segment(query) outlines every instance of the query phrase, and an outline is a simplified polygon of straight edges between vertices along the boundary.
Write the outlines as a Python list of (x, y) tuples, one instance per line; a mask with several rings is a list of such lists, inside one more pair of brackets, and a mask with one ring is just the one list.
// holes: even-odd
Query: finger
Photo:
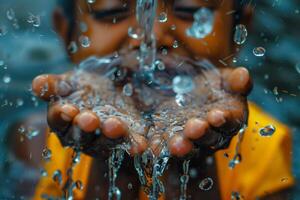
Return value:
[(207, 115), (207, 120), (209, 123), (211, 127), (217, 128), (221, 133), (225, 133), (229, 135), (235, 134), (241, 128), (244, 123), (246, 123), (247, 116), (247, 112), (241, 102), (231, 102), (231, 104), (230, 108), (224, 109), (214, 109), (210, 111)]
[(63, 80), (61, 76), (57, 75), (40, 75), (35, 78), (32, 83), (32, 89), (35, 95), (40, 98), (44, 100), (49, 101), (51, 97), (58, 96), (66, 96), (71, 93), (72, 88), (70, 84)]
[(228, 113), (223, 110), (219, 109), (212, 109), (212, 110), (208, 112), (207, 117), (208, 122), (212, 127), (219, 128), (223, 126), (226, 122), (226, 120)]
[(225, 81), (227, 82), (228, 88), (230, 92), (236, 93), (247, 96), (251, 91), (253, 86), (252, 84), (252, 80), (250, 76), (249, 72), (247, 69), (243, 67), (240, 67), (233, 70), (233, 71), (229, 73)]
[(132, 156), (137, 155), (141, 155), (148, 147), (147, 141), (145, 137), (139, 134), (134, 134), (136, 133), (132, 134), (131, 135), (131, 146), (129, 150), (130, 155)]
[(105, 136), (110, 139), (116, 139), (127, 136), (128, 134), (128, 129), (126, 124), (119, 119), (115, 117), (111, 117), (111, 118), (106, 119), (103, 124), (102, 131)]
[(84, 111), (76, 115), (76, 116), (73, 121), (73, 124), (77, 125), (82, 131), (87, 133), (91, 133), (95, 132), (99, 127), (100, 129), (100, 120), (96, 114), (94, 112), (90, 111)]
[(47, 119), (49, 126), (51, 129), (61, 134), (62, 133), (64, 133), (67, 128), (70, 124), (70, 122), (69, 120), (65, 120), (61, 115), (61, 111), (62, 105), (61, 105), (58, 103), (55, 104), (50, 106), (48, 110)]
[(192, 151), (193, 147), (193, 143), (191, 141), (184, 137), (178, 134), (176, 135), (175, 135), (169, 140), (168, 144), (169, 150), (171, 154), (171, 155), (179, 157), (183, 157), (185, 156)]
[(206, 121), (200, 119), (194, 118), (190, 119), (189, 119), (186, 124), (183, 132), (184, 136), (192, 140), (195, 140), (200, 138), (206, 134), (209, 128), (209, 123)]
[(68, 122), (69, 122), (73, 121), (74, 117), (79, 113), (79, 109), (74, 105), (70, 104), (64, 104), (63, 106), (62, 104), (60, 111), (61, 109), (61, 112), (60, 117), (64, 120)]

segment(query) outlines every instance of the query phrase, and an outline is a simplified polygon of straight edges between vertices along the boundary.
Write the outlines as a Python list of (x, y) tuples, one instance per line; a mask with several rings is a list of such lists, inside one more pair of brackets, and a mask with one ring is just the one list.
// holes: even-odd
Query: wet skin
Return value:
[[(41, 75), (34, 79), (32, 86), (34, 93), (39, 97), (50, 102), (48, 113), (48, 123), (51, 129), (56, 132), (64, 145), (74, 146), (76, 142), (76, 133), (79, 133), (78, 143), (85, 152), (94, 156), (103, 150), (107, 150), (123, 142), (128, 142), (132, 148), (128, 150), (132, 154), (140, 154), (149, 147), (155, 154), (159, 153), (163, 143), (167, 144), (170, 152), (174, 156), (183, 157), (200, 147), (213, 150), (227, 147), (231, 139), (247, 120), (247, 112), (246, 95), (250, 92), (252, 85), (248, 71), (244, 68), (224, 69), (217, 73), (212, 69), (206, 70), (205, 74), (193, 72), (194, 76), (195, 88), (189, 95), (191, 99), (187, 105), (181, 106), (176, 103), (174, 96), (167, 96), (161, 91), (152, 88), (146, 84), (138, 83), (136, 88), (131, 77), (123, 77), (126, 82), (121, 84), (100, 74), (76, 70), (65, 75)], [(123, 94), (122, 90), (124, 83), (133, 83), (135, 93), (130, 97)], [(172, 131), (174, 123), (184, 129), (176, 132)], [(151, 119), (143, 117), (143, 113), (149, 113), (151, 110)]]
[[(194, 108), (188, 106), (183, 109), (175, 109), (174, 101), (170, 99), (165, 99), (155, 109), (152, 128), (147, 124), (140, 115), (135, 101), (122, 95), (121, 86), (115, 86), (114, 92), (93, 83), (105, 81), (102, 77), (87, 73), (82, 74), (82, 80), (73, 80), (74, 71), (61, 75), (41, 75), (33, 80), (33, 91), (39, 97), (49, 102), (48, 121), (50, 128), (56, 131), (64, 145), (74, 145), (74, 139), (73, 130), (80, 134), (80, 142), (85, 152), (94, 156), (107, 155), (108, 148), (127, 140), (134, 147), (128, 151), (132, 154), (140, 154), (148, 147), (152, 148), (155, 153), (160, 144), (165, 142), (174, 157), (184, 157), (191, 153), (198, 153), (200, 148), (212, 151), (226, 147), (230, 139), (247, 119), (247, 106), (246, 97), (251, 89), (251, 77), (245, 68), (232, 69), (216, 64), (220, 69), (221, 76), (217, 77), (212, 73), (208, 80), (211, 84), (211, 88), (221, 92), (218, 97), (212, 95), (211, 99), (204, 102), (195, 102)], [(158, 50), (165, 47), (170, 54), (176, 54), (192, 58), (207, 58), (214, 63), (236, 52), (231, 38), (233, 22), (233, 16), (226, 14), (233, 9), (233, 1), (225, 1), (221, 4), (216, 1), (207, 2), (200, 0), (190, 0), (186, 1), (169, 1), (165, 4), (159, 1), (159, 13), (168, 8), (168, 19), (166, 23), (154, 22), (154, 33), (156, 37)], [(76, 21), (84, 21), (89, 28), (85, 35), (89, 37), (92, 45), (88, 48), (80, 47), (77, 53), (71, 55), (72, 60), (76, 63), (91, 55), (103, 56), (118, 51), (138, 48), (139, 41), (129, 38), (127, 34), (128, 27), (136, 25), (135, 17), (133, 13), (135, 1), (128, 1), (129, 13), (118, 19), (116, 24), (111, 23), (114, 16), (103, 19), (93, 17), (93, 12), (122, 7), (123, 3), (117, 0), (109, 1), (97, 1), (92, 7), (92, 15), (85, 1), (78, 0), (75, 7), (82, 7), (82, 13), (76, 13)], [(174, 8), (195, 7), (200, 7), (205, 6), (214, 8), (215, 18), (213, 32), (203, 39), (199, 40), (186, 36), (185, 31), (193, 22), (191, 12), (180, 12)], [(76, 40), (80, 31), (78, 26), (72, 27), (72, 36), (68, 37), (70, 27), (62, 13), (58, 9), (54, 14), (54, 22), (58, 32), (65, 41), (67, 46), (70, 41)], [(111, 111), (96, 113), (93, 105), (86, 101), (86, 97), (95, 94), (105, 93), (108, 98), (105, 102), (110, 105), (109, 109), (116, 110), (126, 117), (114, 116)], [(184, 129), (173, 135), (170, 131), (170, 122), (158, 119), (161, 112), (165, 109), (169, 110), (165, 119), (178, 118)], [(146, 129), (131, 130), (124, 118), (130, 118)], [(125, 108), (119, 107), (113, 102), (116, 98), (120, 98), (125, 102)], [(180, 43), (178, 48), (171, 48), (175, 39)], [(219, 143), (226, 133), (229, 139), (227, 142)], [(83, 98), (76, 103), (72, 102), (74, 96)], [(84, 108), (78, 108), (80, 103), (84, 103)], [(46, 84), (49, 90), (42, 91)], [(176, 26), (176, 30), (171, 30), (172, 25)], [(101, 133), (100, 137), (96, 134), (99, 129)], [(156, 130), (166, 130), (162, 133)], [(79, 94), (84, 90), (84, 95)], [(202, 92), (200, 87), (198, 93)]]

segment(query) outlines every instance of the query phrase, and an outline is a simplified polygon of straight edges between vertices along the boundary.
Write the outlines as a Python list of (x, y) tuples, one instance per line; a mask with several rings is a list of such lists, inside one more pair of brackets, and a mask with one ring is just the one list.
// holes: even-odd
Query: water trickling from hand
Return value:
[(109, 164), (109, 195), (108, 193), (109, 200), (114, 200), (112, 199), (120, 200), (121, 198), (121, 193), (120, 189), (116, 186), (116, 180), (118, 173), (119, 170), (122, 164), (124, 157), (125, 150), (121, 148), (116, 148), (111, 150), (110, 156), (108, 160)]
[(178, 199), (182, 200), (186, 200), (187, 198), (187, 186), (189, 179), (189, 170), (190, 160), (185, 160), (183, 163), (183, 174), (180, 178), (180, 193), (181, 191), (180, 198)]

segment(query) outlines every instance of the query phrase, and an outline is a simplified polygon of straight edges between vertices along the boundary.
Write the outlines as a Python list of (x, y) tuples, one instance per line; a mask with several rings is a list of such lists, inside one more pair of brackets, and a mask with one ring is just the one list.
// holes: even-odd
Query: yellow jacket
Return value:
[[(237, 141), (237, 137), (234, 137), (228, 149), (216, 152), (215, 156), (217, 163), (217, 170), (221, 195), (222, 200), (231, 200), (231, 192), (237, 192), (243, 196), (245, 200), (253, 200), (257, 197), (261, 197), (267, 194), (273, 193), (292, 186), (294, 182), (291, 170), (291, 149), (292, 141), (290, 132), (288, 128), (264, 112), (254, 104), (249, 103), (249, 123), (243, 139), (240, 151), (242, 158), (242, 162), (231, 169), (228, 166), (230, 159), (235, 155), (235, 148)], [(47, 194), (53, 196), (62, 196), (61, 189), (52, 179), (52, 175), (56, 169), (61, 169), (63, 180), (66, 181), (66, 172), (70, 165), (71, 161), (72, 149), (68, 148), (63, 148), (55, 134), (50, 134), (47, 142), (47, 146), (52, 152), (52, 156), (51, 161), (45, 162), (44, 167), (49, 176), (41, 178), (38, 184), (34, 198), (36, 200), (41, 199), (41, 194)], [(86, 155), (82, 155), (80, 163), (75, 166), (73, 174), (73, 180), (81, 180), (84, 186), (88, 181), (89, 173), (92, 161), (92, 158)], [(262, 128), (270, 124), (276, 127), (276, 132), (270, 137), (261, 137), (258, 132), (260, 128)], [(75, 199), (84, 199), (87, 187), (85, 187), (80, 191), (78, 190), (74, 191)], [(229, 158), (224, 155), (225, 153), (229, 155)]]

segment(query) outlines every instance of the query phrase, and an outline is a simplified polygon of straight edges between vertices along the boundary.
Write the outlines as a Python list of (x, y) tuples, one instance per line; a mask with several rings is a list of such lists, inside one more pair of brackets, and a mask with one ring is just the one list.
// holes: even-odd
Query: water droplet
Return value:
[(92, 4), (96, 2), (96, 0), (87, 0), (87, 3)]
[(75, 41), (71, 41), (68, 47), (68, 51), (72, 54), (76, 53), (78, 51), (78, 47)]
[(234, 35), (234, 42), (239, 45), (240, 45), (244, 44), (247, 38), (248, 34), (248, 32), (246, 26), (242, 24), (238, 24), (240, 25), (236, 25)]
[(168, 17), (167, 19), (167, 13), (165, 12), (163, 12), (159, 14), (158, 18), (159, 22), (163, 23), (167, 22)]
[(157, 69), (162, 71), (163, 69), (164, 71), (165, 67), (164, 63), (160, 60), (156, 60), (155, 63), (155, 65)]
[(18, 99), (17, 98), (16, 103), (18, 107), (23, 106), (24, 102), (23, 99)]
[(178, 94), (175, 96), (175, 100), (178, 106), (185, 106), (186, 105), (186, 101), (184, 96), (182, 94)]
[(86, 48), (90, 46), (90, 39), (86, 36), (82, 35), (79, 37), (79, 41), (82, 47)]
[(54, 181), (60, 185), (61, 185), (62, 181), (62, 174), (60, 170), (55, 170), (57, 171), (54, 171), (52, 178)]
[(78, 179), (75, 183), (76, 188), (79, 190), (83, 190), (83, 183), (79, 180)]
[(176, 39), (173, 43), (173, 48), (178, 48), (179, 46), (179, 44), (177, 40)]
[(204, 191), (206, 191), (211, 190), (213, 186), (213, 182), (212, 178), (208, 177), (204, 179), (199, 183), (199, 188)]
[(13, 9), (11, 8), (6, 11), (6, 15), (8, 20), (12, 20), (15, 19), (15, 13)]
[(22, 134), (26, 131), (25, 127), (24, 126), (20, 126), (18, 129), (18, 132)]
[(165, 48), (164, 47), (161, 51), (162, 55), (166, 56), (168, 54), (168, 50)]
[(42, 169), (40, 171), (41, 176), (44, 177), (48, 176), (48, 174), (46, 170)]
[(273, 135), (275, 133), (276, 129), (273, 125), (269, 125), (267, 126), (266, 126), (260, 129), (259, 131), (260, 135), (265, 137), (269, 137)]
[(11, 82), (11, 77), (8, 75), (4, 75), (3, 78), (3, 82), (7, 84)]
[(30, 13), (29, 18), (28, 16), (27, 22), (31, 24), (35, 27), (39, 27), (41, 23), (41, 20), (39, 15), (36, 15), (36, 16)]
[(258, 57), (260, 57), (264, 56), (266, 52), (265, 48), (261, 47), (257, 47), (253, 49), (253, 54)]
[(46, 148), (43, 149), (42, 154), (43, 159), (47, 161), (50, 160), (50, 159), (52, 155), (52, 154), (51, 150), (46, 147)]
[(233, 57), (232, 61), (233, 63), (237, 63), (237, 58), (235, 57)]
[(273, 89), (273, 94), (275, 95), (279, 95), (278, 88), (276, 85)]
[(129, 37), (133, 38), (131, 39), (135, 39), (139, 40), (143, 38), (144, 36), (143, 30), (139, 28), (137, 28), (129, 27), (128, 29), (128, 33)]
[(296, 64), (295, 67), (296, 71), (300, 74), (300, 62)]
[(80, 30), (82, 33), (87, 32), (88, 28), (87, 24), (84, 22), (80, 22), (79, 26)]
[(281, 182), (287, 182), (288, 181), (288, 177), (283, 177), (282, 179), (281, 177)]
[(196, 178), (198, 174), (198, 173), (197, 169), (193, 168), (191, 170), (190, 168), (189, 174), (191, 178)]
[(176, 25), (172, 24), (174, 25), (171, 25), (171, 30), (174, 30), (172, 31), (176, 30)]
[(173, 86), (173, 91), (178, 94), (183, 94), (191, 92), (194, 88), (195, 86), (193, 81), (191, 77), (189, 76), (183, 75), (179, 75), (175, 77), (172, 82)]
[(81, 155), (79, 151), (76, 151), (74, 155), (72, 156), (74, 156), (72, 160), (73, 164), (74, 165), (80, 162), (80, 159)]
[(133, 186), (132, 183), (128, 183), (128, 189), (131, 190), (132, 190)]
[(214, 18), (214, 14), (212, 10), (211, 9), (202, 7), (194, 13), (194, 21), (191, 27), (186, 30), (187, 37), (188, 36), (193, 37), (199, 39), (201, 39), (205, 37), (212, 32), (213, 28)]
[(231, 195), (231, 200), (241, 200), (242, 198), (243, 197), (239, 194), (241, 193), (236, 192), (232, 192)]
[(26, 136), (30, 141), (33, 137), (37, 137), (35, 136), (39, 135), (40, 131), (37, 129), (33, 127), (28, 127), (26, 134)]
[(123, 94), (126, 96), (132, 96), (133, 92), (133, 88), (132, 84), (128, 83), (129, 84), (124, 85), (123, 90)]
[(0, 26), (0, 36), (5, 36), (7, 33), (8, 32), (6, 26), (2, 25), (4, 26)]

